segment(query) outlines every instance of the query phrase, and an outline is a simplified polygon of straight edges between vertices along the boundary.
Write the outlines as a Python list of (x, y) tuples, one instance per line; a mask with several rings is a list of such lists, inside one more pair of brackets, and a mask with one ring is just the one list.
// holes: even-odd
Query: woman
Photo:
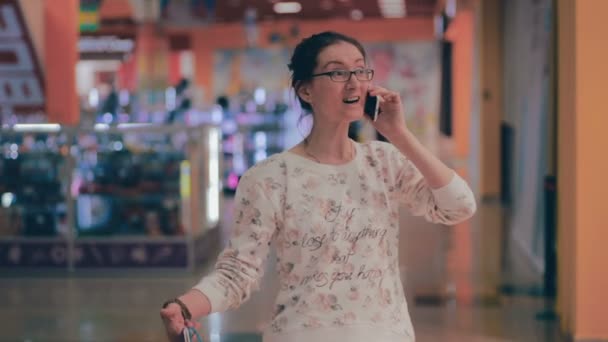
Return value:
[[(415, 215), (420, 215), (433, 222), (450, 225), (468, 219), (476, 210), (474, 196), (464, 181), (422, 146), (406, 126), (402, 103), (397, 93), (371, 84), (374, 71), (368, 68), (364, 47), (355, 39), (333, 32), (324, 32), (305, 39), (296, 47), (289, 66), (292, 73), (292, 85), (303, 108), (313, 115), (314, 123), (310, 134), (301, 143), (290, 150), (273, 156), (251, 168), (243, 177), (236, 193), (235, 228), (229, 244), (220, 256), (214, 272), (177, 300), (168, 301), (161, 312), (169, 337), (175, 337), (183, 328), (195, 324), (190, 320), (183, 321), (182, 312), (196, 319), (210, 313), (235, 308), (247, 300), (259, 283), (271, 242), (276, 243), (280, 288), (272, 321), (264, 336), (264, 341), (360, 341), (401, 342), (415, 339), (400, 278), (398, 260), (399, 208), (403, 204)], [(381, 113), (372, 125), (391, 142), (356, 143), (347, 137), (350, 122), (362, 119), (364, 101), (367, 91), (380, 97)]]

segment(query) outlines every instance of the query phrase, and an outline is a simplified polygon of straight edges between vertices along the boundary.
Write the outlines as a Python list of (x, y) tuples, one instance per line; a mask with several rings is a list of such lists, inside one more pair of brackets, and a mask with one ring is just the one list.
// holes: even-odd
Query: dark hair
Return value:
[(288, 67), (292, 73), (291, 78), (291, 85), (303, 109), (312, 113), (312, 108), (310, 104), (303, 100), (298, 94), (298, 90), (306, 81), (310, 80), (317, 65), (317, 59), (322, 50), (331, 45), (341, 42), (349, 43), (355, 46), (361, 53), (366, 61), (366, 55), (365, 50), (360, 42), (353, 38), (336, 32), (327, 31), (310, 36), (302, 40), (295, 48)]
[(229, 100), (227, 96), (226, 95), (222, 95), (218, 97), (216, 101), (218, 105), (222, 107), (223, 110), (228, 110), (229, 108)]

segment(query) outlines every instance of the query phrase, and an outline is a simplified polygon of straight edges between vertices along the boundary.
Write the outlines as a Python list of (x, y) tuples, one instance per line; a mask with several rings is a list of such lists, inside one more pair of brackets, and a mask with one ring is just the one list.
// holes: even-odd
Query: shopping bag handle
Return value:
[(204, 342), (201, 336), (198, 332), (194, 327), (185, 327), (183, 331), (184, 342)]

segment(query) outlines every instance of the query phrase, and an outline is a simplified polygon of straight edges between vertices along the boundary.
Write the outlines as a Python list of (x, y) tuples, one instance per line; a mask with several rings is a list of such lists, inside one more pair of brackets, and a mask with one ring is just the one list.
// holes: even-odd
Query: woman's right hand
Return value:
[(185, 320), (182, 314), (181, 309), (179, 305), (175, 303), (171, 303), (165, 308), (160, 310), (160, 314), (164, 324), (168, 339), (172, 342), (179, 342), (183, 340), (181, 338), (183, 330), (187, 327), (193, 327), (199, 330), (200, 326), (200, 323)]

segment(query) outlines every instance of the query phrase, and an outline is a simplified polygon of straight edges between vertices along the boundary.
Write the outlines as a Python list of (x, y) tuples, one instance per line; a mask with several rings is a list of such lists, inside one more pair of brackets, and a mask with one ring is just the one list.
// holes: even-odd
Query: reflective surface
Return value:
[[(501, 273), (500, 246), (492, 243), (500, 232), (501, 210), (493, 206), (481, 205), (479, 213), (471, 223), (450, 228), (431, 225), (416, 218), (404, 216), (402, 220), (402, 274), (418, 341), (562, 341), (558, 334), (558, 322), (536, 319), (545, 309), (543, 298), (522, 295), (498, 296), (496, 290), (505, 278)], [(32, 273), (0, 277), (0, 321), (2, 325), (1, 341), (164, 341), (164, 334), (158, 312), (163, 301), (180, 293), (196, 282), (208, 269), (209, 264), (193, 274), (162, 272), (138, 272), (105, 274), (101, 272), (70, 275), (44, 275)], [(217, 314), (204, 319), (202, 333), (208, 341), (261, 341), (258, 332), (269, 317), (276, 286), (271, 260), (261, 290), (239, 310), (221, 315)], [(509, 267), (508, 278), (518, 277), (517, 273)], [(226, 205), (226, 220), (231, 214), (230, 205)]]

